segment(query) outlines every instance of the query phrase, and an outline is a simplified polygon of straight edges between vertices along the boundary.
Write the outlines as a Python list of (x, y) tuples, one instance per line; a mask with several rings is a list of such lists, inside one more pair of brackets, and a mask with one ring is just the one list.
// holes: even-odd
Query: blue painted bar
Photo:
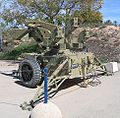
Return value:
[(44, 103), (47, 104), (48, 102), (48, 68), (44, 68)]

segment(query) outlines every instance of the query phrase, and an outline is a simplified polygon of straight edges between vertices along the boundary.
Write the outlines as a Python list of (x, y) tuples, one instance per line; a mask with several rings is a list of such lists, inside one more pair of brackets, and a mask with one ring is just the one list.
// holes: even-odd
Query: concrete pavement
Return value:
[[(95, 87), (90, 86), (87, 88), (81, 88), (75, 84), (74, 84), (67, 88), (68, 87), (62, 87), (61, 89), (50, 101), (56, 104), (60, 109), (63, 115), (63, 118), (120, 118), (120, 72), (116, 72), (113, 76), (105, 76), (101, 78), (100, 77), (101, 84)], [(24, 87), (20, 85), (18, 80), (13, 78), (8, 75), (6, 75), (0, 74), (0, 112), (1, 118), (29, 118), (30, 112), (28, 111), (24, 111), (18, 106), (25, 101), (28, 101), (34, 96), (36, 89), (32, 89)], [(9, 71), (13, 70), (18, 68), (18, 64), (15, 64), (10, 61), (6, 62), (7, 61), (0, 61), (0, 71), (6, 71), (7, 74), (9, 74)]]

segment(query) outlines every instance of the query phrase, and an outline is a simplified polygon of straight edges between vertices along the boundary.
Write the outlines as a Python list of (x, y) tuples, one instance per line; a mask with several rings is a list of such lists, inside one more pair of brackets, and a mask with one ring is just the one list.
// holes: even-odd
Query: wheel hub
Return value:
[(32, 79), (33, 75), (33, 71), (32, 67), (28, 64), (27, 63), (23, 65), (21, 70), (22, 70), (21, 74), (24, 81), (27, 82), (28, 82)]

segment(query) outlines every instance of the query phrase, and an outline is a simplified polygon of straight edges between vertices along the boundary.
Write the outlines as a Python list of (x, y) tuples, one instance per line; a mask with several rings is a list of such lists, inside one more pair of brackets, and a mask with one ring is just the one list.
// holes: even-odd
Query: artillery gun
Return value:
[(46, 23), (41, 21), (37, 22), (27, 22), (28, 30), (23, 34), (20, 36), (22, 37), (27, 33), (28, 33), (30, 37), (34, 38), (39, 44), (40, 48), (43, 52), (39, 54), (31, 53), (33, 54), (23, 54), (22, 56), (23, 60), (21, 62), (19, 66), (19, 73), (20, 79), (25, 86), (32, 87), (39, 86), (38, 90), (35, 95), (33, 99), (27, 104), (27, 103), (21, 105), (23, 109), (25, 109), (29, 106), (30, 106), (34, 107), (43, 97), (44, 89), (43, 91), (43, 87), (44, 75), (43, 70), (46, 66), (47, 67), (49, 71), (48, 76), (48, 84), (49, 96), (50, 98), (53, 94), (52, 93), (56, 92), (63, 82), (68, 79), (81, 78), (83, 81), (83, 85), (87, 86), (88, 82), (89, 82), (87, 78), (89, 76), (98, 71), (102, 72), (107, 73), (106, 69), (94, 55), (94, 54), (90, 52), (80, 51), (84, 48), (84, 44), (83, 40), (81, 43), (80, 37), (74, 37), (70, 36), (71, 32), (75, 30), (75, 29), (79, 27), (79, 22), (77, 18), (74, 18), (70, 20), (66, 26), (65, 30), (64, 31), (61, 27)]

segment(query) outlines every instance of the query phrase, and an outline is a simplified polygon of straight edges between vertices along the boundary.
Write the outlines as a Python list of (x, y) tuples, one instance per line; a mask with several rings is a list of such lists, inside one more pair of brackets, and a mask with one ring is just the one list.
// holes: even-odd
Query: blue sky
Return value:
[(103, 14), (104, 16), (104, 20), (108, 20), (111, 19), (109, 20), (115, 21), (115, 20), (119, 22), (120, 24), (120, 0), (104, 0), (104, 4), (101, 10), (100, 10)]

